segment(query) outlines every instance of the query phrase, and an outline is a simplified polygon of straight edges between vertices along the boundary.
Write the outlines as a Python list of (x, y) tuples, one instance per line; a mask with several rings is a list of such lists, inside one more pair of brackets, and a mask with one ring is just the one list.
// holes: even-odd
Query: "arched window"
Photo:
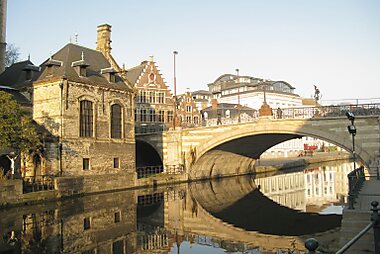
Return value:
[(111, 138), (121, 138), (122, 134), (122, 109), (120, 105), (116, 104), (115, 104), (111, 106)]
[(84, 100), (80, 101), (80, 137), (93, 137), (93, 102), (87, 100)]

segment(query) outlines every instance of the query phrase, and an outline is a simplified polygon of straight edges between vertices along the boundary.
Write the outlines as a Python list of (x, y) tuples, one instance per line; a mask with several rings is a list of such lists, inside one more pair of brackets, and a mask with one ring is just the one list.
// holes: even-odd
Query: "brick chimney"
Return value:
[(106, 24), (102, 24), (102, 25), (97, 26), (97, 43), (96, 50), (100, 51), (101, 52), (106, 56), (111, 54), (111, 29), (111, 25)]

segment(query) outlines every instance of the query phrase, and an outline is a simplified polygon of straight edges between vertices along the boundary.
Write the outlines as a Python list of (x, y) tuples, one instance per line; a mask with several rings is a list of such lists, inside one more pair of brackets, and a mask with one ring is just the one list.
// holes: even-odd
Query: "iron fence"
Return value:
[(34, 192), (50, 190), (54, 190), (54, 178), (53, 176), (43, 175), (39, 175), (35, 176), (25, 176), (22, 178), (23, 182), (23, 193), (27, 193)]
[(138, 179), (142, 178), (151, 177), (162, 173), (171, 174), (182, 174), (184, 171), (184, 166), (182, 165), (168, 165), (162, 166), (164, 165), (159, 165), (157, 166), (150, 166), (138, 167), (136, 168), (137, 176)]

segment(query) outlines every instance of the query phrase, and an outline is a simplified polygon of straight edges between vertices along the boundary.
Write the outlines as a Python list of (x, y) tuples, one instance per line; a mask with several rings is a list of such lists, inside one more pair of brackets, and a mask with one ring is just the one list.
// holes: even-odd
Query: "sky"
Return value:
[(361, 102), (380, 101), (380, 1), (376, 0), (204, 0), (134, 0), (63, 0), (7, 0), (7, 27), (6, 42), (17, 46), (21, 53), (20, 60), (27, 60), (29, 53), (33, 63), (39, 65), (71, 40), (75, 44), (75, 33), (79, 45), (96, 49), (96, 26), (106, 23), (112, 25), (112, 54), (120, 66), (124, 63), (127, 69), (138, 65), (152, 55), (169, 87), (173, 90), (173, 50), (179, 51), (176, 60), (177, 93), (183, 93), (188, 87), (191, 91), (200, 90), (208, 90), (207, 84), (214, 82), (218, 77), (226, 73), (235, 74), (238, 67), (240, 74), (266, 79), (286, 81), (296, 88), (295, 92), (303, 97), (310, 98), (314, 91), (315, 84), (322, 93), (322, 102), (327, 104), (356, 99)]

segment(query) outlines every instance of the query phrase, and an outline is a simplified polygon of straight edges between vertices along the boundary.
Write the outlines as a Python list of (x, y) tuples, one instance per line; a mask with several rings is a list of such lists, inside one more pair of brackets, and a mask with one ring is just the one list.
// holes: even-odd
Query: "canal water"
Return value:
[(305, 240), (310, 237), (316, 237), (327, 248), (337, 243), (341, 221), (341, 214), (346, 202), (348, 189), (346, 176), (352, 169), (352, 163), (340, 161), (281, 172), (202, 181), (185, 184), (145, 189), (133, 190), (87, 196), (79, 198), (2, 210), (0, 212), (0, 253), (80, 253), (87, 254), (116, 253), (211, 253), (303, 253)]

